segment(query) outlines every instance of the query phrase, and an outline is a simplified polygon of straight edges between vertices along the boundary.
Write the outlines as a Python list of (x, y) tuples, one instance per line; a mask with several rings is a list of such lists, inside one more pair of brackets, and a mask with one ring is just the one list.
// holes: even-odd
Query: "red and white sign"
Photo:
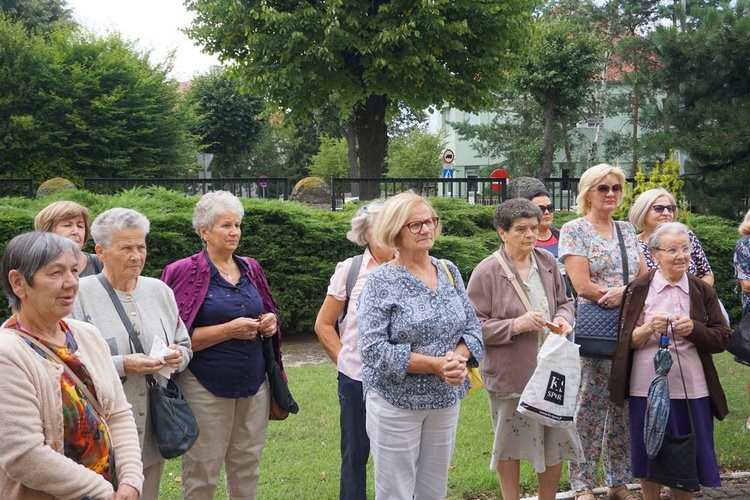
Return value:
[(454, 152), (450, 149), (446, 149), (443, 153), (442, 157), (445, 164), (450, 164), (454, 162), (455, 158)]
[[(490, 175), (491, 178), (504, 179), (509, 179), (510, 177), (507, 171), (503, 169), (495, 169)], [(501, 184), (498, 182), (492, 182), (491, 187), (494, 192), (499, 192)]]

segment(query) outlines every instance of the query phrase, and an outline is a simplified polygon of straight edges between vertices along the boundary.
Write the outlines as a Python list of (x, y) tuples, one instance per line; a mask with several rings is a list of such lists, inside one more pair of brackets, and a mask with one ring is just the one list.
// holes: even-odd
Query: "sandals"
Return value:
[(629, 490), (626, 485), (620, 485), (614, 488), (609, 487), (607, 491), (607, 495), (610, 500), (639, 500), (639, 497), (634, 493)]
[[(663, 486), (661, 489), (659, 498), (663, 500), (671, 500), (672, 496), (671, 488)], [(693, 496), (697, 498), (703, 496), (703, 492), (702, 488), (697, 491), (693, 493)]]
[(592, 489), (586, 489), (588, 490), (584, 490), (575, 492), (575, 497), (574, 495), (575, 500), (596, 500), (596, 497)]

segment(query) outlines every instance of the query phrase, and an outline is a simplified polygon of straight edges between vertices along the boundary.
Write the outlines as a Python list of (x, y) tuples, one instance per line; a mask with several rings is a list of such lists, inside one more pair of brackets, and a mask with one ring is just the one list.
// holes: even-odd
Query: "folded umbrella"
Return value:
[(662, 340), (662, 345), (657, 351), (654, 358), (655, 375), (649, 387), (644, 425), (644, 442), (648, 458), (653, 460), (661, 448), (669, 415), (670, 403), (669, 386), (667, 376), (673, 364), (673, 360)]
[(299, 408), (289, 389), (286, 378), (277, 361), (274, 352), (272, 338), (268, 337), (263, 339), (263, 349), (267, 375), (270, 388), (272, 395), (282, 409), (294, 414), (298, 414)]

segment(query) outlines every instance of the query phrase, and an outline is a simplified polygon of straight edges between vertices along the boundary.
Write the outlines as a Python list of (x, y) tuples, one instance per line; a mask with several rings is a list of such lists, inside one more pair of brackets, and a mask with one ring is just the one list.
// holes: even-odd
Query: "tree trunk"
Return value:
[[(383, 166), (387, 150), (388, 137), (385, 115), (388, 104), (387, 96), (375, 95), (370, 94), (364, 104), (357, 104), (354, 109), (354, 118), (357, 142), (359, 146), (359, 156), (360, 178), (381, 179)], [(373, 182), (364, 183), (360, 187), (360, 198), (364, 200), (371, 200), (380, 197), (380, 180)]]
[(543, 104), (544, 120), (544, 144), (542, 164), (538, 177), (541, 180), (551, 176), (554, 147), (553, 125), (554, 119), (554, 110), (556, 102), (556, 96), (553, 92), (549, 92)]
[(564, 146), (567, 169), (570, 171), (573, 171), (572, 153), (568, 133), (567, 120), (568, 119), (564, 118), (561, 125), (564, 142)]
[[(356, 145), (356, 135), (354, 125), (350, 122), (344, 129), (344, 135), (346, 139), (348, 148), (348, 154), (349, 176), (351, 178), (359, 178), (359, 166)], [(359, 197), (360, 193), (360, 188), (359, 183), (352, 183), (351, 190), (351, 196), (355, 197)]]
[(639, 157), (638, 152), (638, 131), (639, 109), (639, 96), (637, 90), (634, 92), (633, 107), (633, 117), (632, 140), (632, 154), (631, 171), (630, 176), (635, 177), (637, 170)]
[(604, 133), (604, 122), (606, 117), (604, 109), (607, 93), (609, 58), (612, 52), (606, 51), (604, 59), (605, 63), (602, 72), (598, 99), (596, 105), (596, 117), (595, 134), (594, 139), (588, 151), (587, 167), (592, 166), (595, 160), (599, 145), (602, 142)]

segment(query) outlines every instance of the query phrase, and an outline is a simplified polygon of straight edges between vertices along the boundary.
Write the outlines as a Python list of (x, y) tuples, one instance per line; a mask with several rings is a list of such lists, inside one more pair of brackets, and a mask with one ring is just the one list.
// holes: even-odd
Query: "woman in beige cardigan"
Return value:
[(0, 424), (0, 496), (6, 499), (78, 499), (87, 496), (97, 499), (134, 500), (139, 499), (143, 480), (138, 438), (134, 418), (109, 355), (109, 349), (98, 330), (89, 324), (63, 318), (70, 314), (78, 287), (78, 246), (72, 241), (52, 233), (34, 232), (15, 237), (5, 248), (0, 266), (0, 281), (15, 313), (0, 328)]
[[(520, 459), (530, 461), (539, 476), (539, 499), (549, 500), (555, 498), (560, 479), (563, 459), (583, 460), (580, 443), (574, 427), (564, 428), (547, 427), (523, 416), (516, 411), (521, 393), (536, 368), (537, 352), (544, 334), (549, 333), (546, 322), (553, 322), (564, 336), (571, 332), (574, 313), (573, 300), (567, 296), (565, 282), (551, 253), (535, 248), (537, 233), (542, 214), (539, 208), (527, 199), (514, 199), (501, 204), (495, 212), (495, 227), (502, 242), (500, 249), (483, 260), (473, 272), (467, 290), (481, 324), (485, 350), (482, 366), (482, 377), (489, 396), (495, 435), (490, 467), (497, 470), (503, 499), (519, 499)], [(533, 309), (528, 311), (511, 280), (516, 279)], [(499, 259), (505, 260), (511, 275), (503, 269)]]

